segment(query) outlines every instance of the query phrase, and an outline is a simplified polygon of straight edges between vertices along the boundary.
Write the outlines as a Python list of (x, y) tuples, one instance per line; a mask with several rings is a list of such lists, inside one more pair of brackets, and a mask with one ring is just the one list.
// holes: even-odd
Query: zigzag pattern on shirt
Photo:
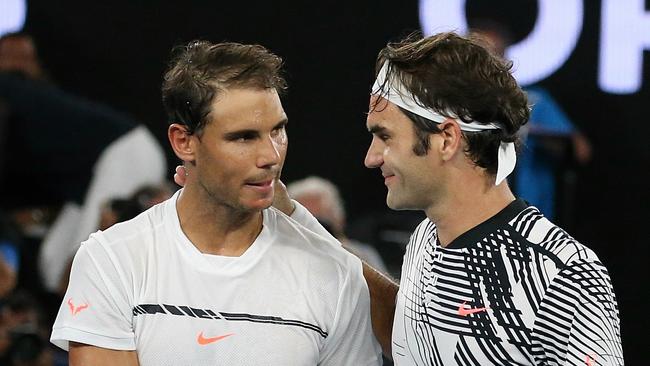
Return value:
[[(404, 259), (401, 293), (404, 299), (404, 324), (409, 330), (405, 344), (393, 343), (397, 355), (411, 354), (413, 365), (449, 366), (480, 365), (565, 365), (586, 365), (587, 360), (594, 365), (623, 365), (617, 305), (610, 278), (605, 268), (592, 251), (580, 244), (563, 230), (551, 223), (534, 207), (528, 207), (515, 216), (509, 223), (494, 227), (477, 242), (464, 248), (444, 248), (439, 244), (435, 225), (426, 218), (416, 229), (411, 237)], [(469, 312), (462, 309), (476, 309)]]

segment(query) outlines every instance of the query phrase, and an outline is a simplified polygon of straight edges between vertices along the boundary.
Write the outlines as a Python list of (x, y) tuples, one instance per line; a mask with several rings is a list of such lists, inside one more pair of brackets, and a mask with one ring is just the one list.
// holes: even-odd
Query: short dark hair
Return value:
[[(377, 74), (387, 60), (389, 64), (387, 79), (396, 78), (404, 85), (418, 103), (443, 115), (453, 114), (465, 122), (474, 121), (485, 124), (495, 122), (501, 125), (503, 129), (463, 133), (468, 144), (466, 152), (472, 161), (492, 174), (496, 174), (498, 147), (501, 141), (519, 143), (517, 133), (520, 127), (528, 121), (530, 110), (526, 95), (518, 85), (511, 73), (512, 64), (493, 54), (481, 39), (473, 36), (463, 37), (453, 33), (441, 33), (425, 38), (418, 34), (414, 34), (401, 41), (388, 44), (378, 55), (376, 66)], [(418, 141), (413, 149), (417, 155), (425, 155), (428, 150), (428, 138), (430, 134), (439, 132), (437, 123), (401, 109), (414, 123), (414, 128)]]
[(208, 121), (208, 117), (211, 111), (211, 104), (216, 96), (225, 89), (231, 87), (274, 89), (280, 94), (286, 89), (286, 83), (281, 74), (282, 59), (262, 46), (227, 42), (215, 44), (201, 40), (193, 41), (186, 45), (175, 47), (169, 67), (165, 74), (162, 89), (162, 100), (170, 123), (180, 123), (186, 125), (190, 134), (200, 133)]

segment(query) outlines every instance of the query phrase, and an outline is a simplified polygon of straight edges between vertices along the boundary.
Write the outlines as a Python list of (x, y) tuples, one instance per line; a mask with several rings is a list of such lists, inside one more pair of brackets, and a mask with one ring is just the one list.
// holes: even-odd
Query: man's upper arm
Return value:
[(371, 317), (374, 334), (381, 346), (384, 354), (387, 358), (392, 358), (392, 332), (396, 306), (396, 300), (399, 288), (399, 285), (386, 275), (378, 271), (364, 262), (363, 265), (363, 273), (370, 293), (371, 309)]
[(114, 365), (129, 366), (139, 366), (137, 355), (135, 351), (124, 351), (112, 350), (74, 342), (70, 342), (69, 353), (69, 366), (110, 366)]
[(70, 342), (78, 342), (108, 349), (129, 351), (135, 349), (135, 337), (132, 326), (132, 306), (128, 294), (132, 292), (127, 290), (120, 274), (105, 248), (92, 239), (82, 245), (74, 259), (68, 288), (54, 325), (51, 340), (55, 345), (67, 350)]
[(623, 365), (623, 358), (620, 334), (620, 324), (618, 308), (609, 275), (605, 267), (597, 260), (586, 259), (577, 261), (561, 270), (553, 279), (540, 305), (534, 331), (533, 342), (533, 352), (543, 359), (554, 359), (558, 364), (597, 365)]
[(343, 366), (360, 366), (381, 365), (382, 361), (381, 354), (381, 349), (373, 333), (370, 316), (370, 300), (367, 286), (363, 278), (361, 266), (356, 257), (349, 262), (354, 261), (352, 268), (348, 268), (348, 275), (343, 282), (338, 301), (336, 316), (331, 330), (321, 353), (320, 366), (330, 365)]
[[(395, 311), (397, 293), (399, 286), (390, 278), (363, 261), (363, 275), (365, 278), (365, 283), (363, 283), (363, 291), (370, 294), (372, 317), (372, 322), (374, 335), (379, 342), (384, 353), (387, 357), (391, 358), (391, 343), (393, 319)], [(305, 227), (318, 234), (324, 237), (336, 240), (315, 218), (305, 207), (294, 201), (295, 209), (290, 217)]]

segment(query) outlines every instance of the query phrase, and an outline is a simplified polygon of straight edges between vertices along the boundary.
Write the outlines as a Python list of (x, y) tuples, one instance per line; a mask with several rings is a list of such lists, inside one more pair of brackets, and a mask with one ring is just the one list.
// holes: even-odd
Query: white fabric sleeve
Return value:
[(92, 237), (82, 244), (74, 258), (68, 287), (53, 327), (51, 342), (64, 350), (68, 350), (70, 341), (82, 343), (113, 350), (135, 350), (135, 338), (132, 325), (132, 307), (129, 300), (129, 296), (132, 292), (128, 291), (116, 265), (104, 247)]
[(569, 264), (554, 277), (539, 307), (537, 318), (532, 336), (533, 351), (538, 362), (568, 365), (596, 365), (619, 366), (624, 365), (621, 338), (619, 312), (610, 277), (605, 267), (596, 259), (580, 259)]
[(326, 339), (320, 355), (319, 366), (358, 366), (381, 365), (383, 361), (381, 348), (373, 333), (370, 314), (370, 304), (369, 291), (363, 277), (360, 259), (351, 256), (349, 270), (342, 287), (337, 305), (337, 310), (332, 328)]
[(315, 233), (327, 239), (332, 240), (340, 244), (340, 241), (330, 234), (318, 221), (307, 209), (298, 202), (294, 200), (292, 200), (295, 206), (294, 212), (289, 216), (294, 220), (306, 228)]

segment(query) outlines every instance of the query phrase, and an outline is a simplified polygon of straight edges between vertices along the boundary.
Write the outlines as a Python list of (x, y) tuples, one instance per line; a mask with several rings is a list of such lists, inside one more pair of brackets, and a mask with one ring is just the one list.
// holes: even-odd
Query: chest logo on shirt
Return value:
[(596, 355), (594, 354), (587, 354), (585, 359), (586, 363), (587, 366), (593, 366), (594, 364), (593, 365), (592, 361), (595, 362), (596, 360)]
[(466, 302), (466, 301), (459, 306), (458, 310), (458, 314), (461, 316), (466, 316), (468, 315), (477, 313), (488, 310), (489, 309), (485, 307), (477, 308), (465, 308)]
[(67, 303), (70, 310), (71, 315), (74, 316), (78, 314), (80, 312), (88, 308), (90, 306), (87, 302), (80, 305), (75, 306), (73, 302), (72, 303), (72, 298), (70, 298)]
[(207, 345), (221, 340), (230, 336), (234, 335), (234, 333), (231, 333), (223, 335), (212, 337), (204, 337), (203, 332), (200, 332), (197, 337), (197, 343), (200, 345)]

